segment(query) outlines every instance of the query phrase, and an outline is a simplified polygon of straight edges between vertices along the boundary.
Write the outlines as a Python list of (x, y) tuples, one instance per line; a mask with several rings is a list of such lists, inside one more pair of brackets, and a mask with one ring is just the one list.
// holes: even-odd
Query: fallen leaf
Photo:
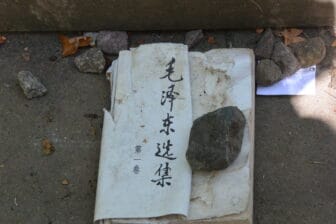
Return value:
[(143, 143), (147, 143), (147, 140), (146, 137), (143, 141)]
[(0, 44), (2, 44), (6, 42), (7, 38), (5, 36), (1, 36), (0, 34)]
[(62, 45), (62, 54), (63, 56), (67, 56), (72, 55), (76, 53), (79, 47), (83, 47), (90, 46), (91, 38), (92, 37), (82, 36), (70, 38), (64, 35), (59, 35), (59, 39)]
[(46, 155), (51, 155), (55, 150), (54, 146), (53, 145), (50, 141), (51, 140), (45, 139), (42, 141), (42, 145), (43, 153)]
[(0, 164), (0, 168), (4, 168), (6, 166), (4, 164)]
[(69, 181), (67, 179), (63, 179), (65, 180), (62, 180), (62, 185), (69, 185)]
[(257, 28), (256, 31), (257, 34), (260, 34), (264, 32), (264, 29), (262, 28)]
[(305, 38), (299, 36), (303, 31), (302, 29), (290, 28), (289, 29), (285, 29), (281, 31), (277, 32), (277, 35), (283, 37), (284, 40), (284, 44), (287, 45), (294, 43), (296, 43), (300, 42), (305, 41)]
[(208, 41), (209, 44), (216, 44), (216, 41), (214, 37), (213, 36), (209, 36), (207, 41)]

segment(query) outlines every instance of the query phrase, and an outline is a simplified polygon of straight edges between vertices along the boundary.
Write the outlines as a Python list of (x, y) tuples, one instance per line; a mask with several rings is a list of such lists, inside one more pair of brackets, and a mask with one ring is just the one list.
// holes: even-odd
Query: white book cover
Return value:
[[(246, 49), (215, 49), (204, 53), (187, 51), (186, 46), (179, 44), (162, 43), (146, 45), (120, 53), (118, 60), (114, 61), (108, 72), (111, 76), (111, 111), (105, 111), (98, 184), (97, 189), (95, 218), (100, 224), (121, 223), (153, 223), (158, 224), (175, 223), (215, 223), (246, 224), (252, 222), (253, 190), (254, 122), (254, 58), (253, 51)], [(221, 171), (192, 173), (185, 158), (192, 121), (205, 114), (225, 106), (237, 106), (245, 115), (247, 123), (245, 128), (241, 152), (235, 162), (226, 169)], [(160, 153), (171, 154), (174, 159), (166, 159), (155, 156), (163, 139), (167, 150), (167, 138), (162, 138), (163, 119), (167, 117), (167, 113), (172, 113), (174, 117), (171, 135), (174, 143), (168, 152), (161, 149)], [(163, 165), (166, 160), (175, 166), (169, 185), (161, 186), (153, 176), (157, 172), (158, 164)], [(158, 79), (166, 76), (173, 69), (174, 73), (170, 80)], [(137, 154), (136, 146), (142, 154)]]

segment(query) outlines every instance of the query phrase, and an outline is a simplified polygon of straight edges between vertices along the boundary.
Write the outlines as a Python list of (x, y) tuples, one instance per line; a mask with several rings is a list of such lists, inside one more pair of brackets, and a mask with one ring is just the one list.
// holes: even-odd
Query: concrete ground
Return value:
[[(66, 223), (77, 224), (92, 224), (93, 217), (102, 121), (102, 108), (109, 107), (109, 85), (104, 75), (83, 74), (77, 71), (73, 63), (73, 56), (62, 58), (60, 54), (60, 47), (56, 33), (7, 34), (8, 42), (0, 47), (0, 224), (62, 224)], [(336, 218), (336, 90), (331, 88), (329, 71), (333, 51), (330, 47), (327, 58), (318, 69), (317, 96), (275, 97), (256, 97), (255, 181), (254, 202), (255, 224), (314, 224), (318, 223), (332, 224)], [(258, 38), (257, 33), (246, 31), (218, 31), (205, 33), (216, 38), (216, 44), (209, 44), (205, 39), (195, 48), (202, 51), (219, 47), (253, 47)], [(48, 89), (48, 94), (43, 97), (31, 100), (26, 99), (16, 81), (16, 74), (21, 70), (28, 70), (40, 78)], [(130, 45), (135, 46), (142, 43), (166, 41), (183, 42), (184, 33), (156, 33), (130, 33)], [(41, 143), (44, 139), (48, 139), (54, 143), (55, 152), (49, 156), (43, 155)], [(21, 55), (25, 52), (30, 54), (30, 60), (26, 61)], [(308, 29), (306, 35), (316, 35), (317, 31)], [(66, 185), (61, 184), (64, 179), (70, 183)], [(107, 57), (110, 62), (115, 57)]]

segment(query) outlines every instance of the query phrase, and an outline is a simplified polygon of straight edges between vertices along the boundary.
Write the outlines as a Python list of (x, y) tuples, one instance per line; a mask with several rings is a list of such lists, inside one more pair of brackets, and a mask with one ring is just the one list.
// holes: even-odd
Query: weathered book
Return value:
[[(170, 223), (252, 223), (253, 189), (254, 114), (254, 56), (252, 50), (242, 49), (215, 49), (205, 53), (189, 52), (185, 45), (168, 43), (143, 45), (137, 48), (120, 52), (119, 57), (107, 71), (111, 82), (111, 111), (105, 110), (96, 200), (95, 223)], [(244, 113), (247, 123), (245, 128), (241, 152), (233, 164), (226, 169), (221, 171), (192, 173), (185, 157), (192, 121), (205, 114), (225, 106), (236, 106)]]

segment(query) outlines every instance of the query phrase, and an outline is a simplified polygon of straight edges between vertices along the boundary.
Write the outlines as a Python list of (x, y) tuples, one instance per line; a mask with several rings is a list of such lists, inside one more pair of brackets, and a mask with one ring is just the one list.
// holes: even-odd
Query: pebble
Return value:
[(111, 54), (117, 54), (122, 50), (127, 50), (128, 48), (128, 36), (126, 32), (120, 31), (100, 31), (97, 36), (97, 47), (103, 51), (104, 53)]
[(102, 73), (105, 67), (106, 62), (103, 54), (102, 51), (96, 48), (91, 48), (75, 58), (74, 62), (76, 66), (80, 72), (89, 73)]
[(185, 44), (188, 45), (189, 48), (192, 48), (193, 47), (203, 39), (204, 37), (203, 31), (200, 28), (199, 30), (195, 30), (187, 32), (185, 36)]
[(272, 55), (274, 46), (274, 36), (271, 29), (267, 29), (263, 34), (262, 36), (258, 42), (254, 51), (257, 58), (269, 59)]
[(323, 40), (319, 37), (315, 37), (307, 40), (306, 41), (297, 43), (290, 45), (290, 47), (298, 60), (302, 67), (310, 67), (310, 66), (319, 64), (325, 57), (326, 55), (326, 48)]
[(17, 75), (17, 77), (19, 84), (23, 91), (25, 95), (28, 99), (32, 99), (33, 98), (42, 96), (46, 94), (47, 93), (47, 89), (46, 88), (37, 77), (36, 77), (29, 71), (20, 71)]
[(273, 61), (268, 59), (264, 59), (264, 60), (259, 61), (256, 66), (256, 81), (258, 85), (265, 86), (271, 85), (276, 82), (277, 82), (283, 78), (281, 70), (278, 65), (276, 65)]
[(222, 108), (204, 115), (194, 121), (190, 134), (189, 144), (186, 157), (193, 171), (211, 171), (225, 169), (236, 159), (241, 150), (243, 135), (246, 121), (242, 112), (236, 107), (231, 106)]
[(298, 70), (302, 67), (294, 55), (291, 51), (285, 44), (280, 41), (277, 41), (274, 46), (273, 52), (271, 57), (272, 59), (280, 68), (284, 77), (292, 75)]

